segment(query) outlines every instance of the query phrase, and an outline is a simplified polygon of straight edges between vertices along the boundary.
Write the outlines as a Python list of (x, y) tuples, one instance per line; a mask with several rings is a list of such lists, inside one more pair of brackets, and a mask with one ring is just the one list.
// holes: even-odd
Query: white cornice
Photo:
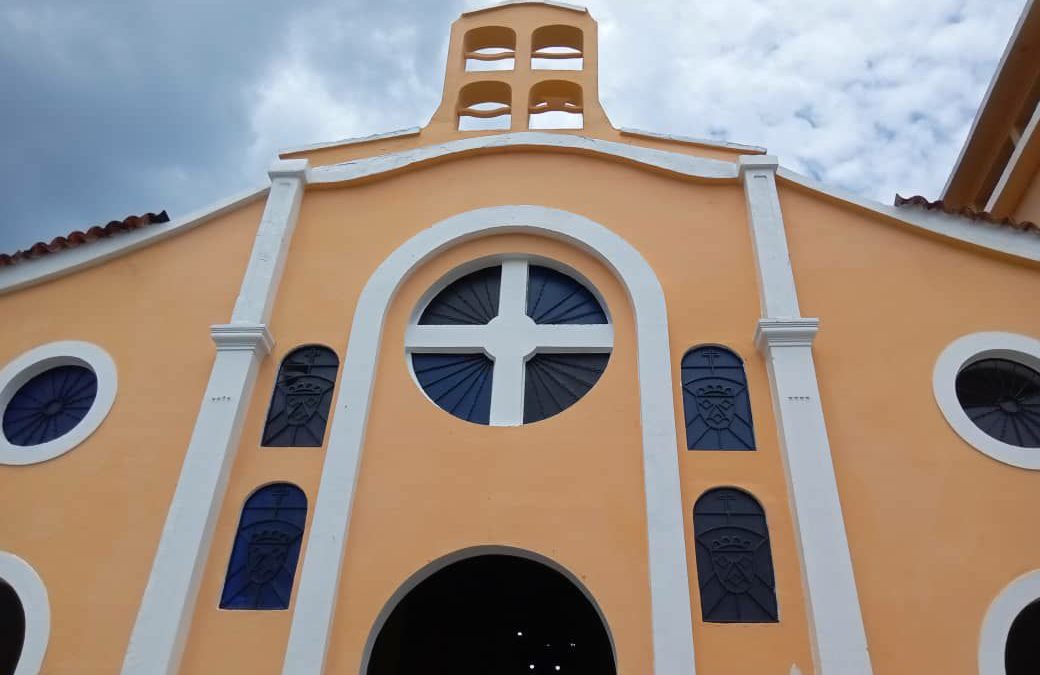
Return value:
[(754, 343), (759, 350), (764, 352), (767, 347), (779, 347), (790, 346), (811, 347), (819, 327), (819, 318), (796, 318), (794, 319), (762, 319), (758, 322), (754, 337)]
[(492, 5), (463, 12), (461, 16), (468, 16), (514, 5), (543, 5), (572, 11), (587, 14), (588, 12), (587, 8), (583, 6), (549, 0), (505, 0)]
[(0, 268), (0, 295), (94, 266), (113, 258), (188, 231), (212, 219), (250, 203), (264, 196), (268, 190), (267, 186), (239, 194), (182, 218), (101, 239), (91, 243)]
[(738, 176), (736, 163), (653, 149), (576, 135), (542, 132), (516, 132), (467, 138), (349, 162), (313, 168), (309, 173), (309, 183), (334, 183), (347, 182), (391, 172), (433, 161), (472, 153), (505, 149), (543, 149), (612, 156), (681, 176), (716, 181), (734, 181)]
[(625, 127), (618, 129), (622, 135), (655, 139), (714, 148), (752, 153), (767, 153), (766, 148), (758, 146), (708, 139), (663, 133)]
[(419, 126), (360, 137), (347, 138), (335, 141), (312, 144), (282, 149), (278, 151), (279, 155), (305, 152), (337, 147), (361, 144), (382, 140), (409, 137), (419, 135), (422, 130)]
[(1032, 233), (1015, 230), (1009, 227), (970, 219), (956, 215), (914, 207), (898, 207), (886, 205), (854, 194), (842, 189), (825, 186), (810, 178), (781, 167), (777, 173), (778, 177), (794, 184), (799, 185), (900, 222), (947, 238), (990, 249), (1016, 257), (1040, 262), (1040, 237)]
[(217, 351), (252, 351), (258, 356), (263, 356), (269, 353), (273, 347), (274, 341), (266, 325), (262, 324), (253, 324), (234, 323), (212, 325), (210, 331), (212, 339), (216, 345)]

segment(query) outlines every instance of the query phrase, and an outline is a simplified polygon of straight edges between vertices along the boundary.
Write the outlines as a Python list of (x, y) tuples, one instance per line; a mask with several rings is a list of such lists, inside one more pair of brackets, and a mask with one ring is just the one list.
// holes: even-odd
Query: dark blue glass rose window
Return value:
[(260, 488), (249, 497), (243, 508), (227, 571), (220, 607), (226, 609), (265, 610), (288, 608), (306, 520), (307, 506), (306, 496), (300, 488), (288, 483), (277, 483)]
[[(613, 340), (605, 308), (589, 288), (565, 273), (521, 260), (511, 260), (464, 275), (439, 291), (421, 313), (408, 343), (414, 373), (422, 389), (433, 402), (456, 417), (479, 424), (511, 425), (535, 422), (551, 417), (574, 404), (593, 387), (606, 368)], [(572, 342), (560, 346), (544, 329), (565, 325)], [(518, 389), (506, 393), (496, 406), (493, 394), (496, 377)], [(452, 331), (437, 332), (436, 327), (452, 327)]]
[(960, 404), (967, 415), (983, 432), (1007, 444), (1028, 448), (1040, 448), (1040, 373), (1029, 367), (1011, 360), (996, 358), (989, 358), (972, 363), (960, 371), (955, 382), (956, 393)]
[(9, 443), (19, 446), (35, 446), (57, 439), (70, 431), (84, 419), (93, 404), (97, 394), (97, 377), (91, 369), (78, 365), (65, 365), (49, 369), (31, 378), (14, 393), (4, 410), (2, 424), (3, 434)]
[(694, 506), (694, 527), (696, 560), (703, 620), (709, 622), (730, 622), (758, 623), (779, 621), (769, 537), (764, 511), (756, 499), (747, 493), (733, 488), (717, 488), (704, 493)]

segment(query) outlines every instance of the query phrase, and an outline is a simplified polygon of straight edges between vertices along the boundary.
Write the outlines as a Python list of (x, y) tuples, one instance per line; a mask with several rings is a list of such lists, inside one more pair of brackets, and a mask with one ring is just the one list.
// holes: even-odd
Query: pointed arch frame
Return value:
[(511, 205), (477, 209), (447, 218), (413, 236), (379, 265), (366, 284), (356, 306), (347, 350), (340, 373), (340, 385), (306, 550), (282, 675), (318, 675), (323, 672), (339, 586), (339, 581), (382, 337), (385, 312), (403, 283), (418, 266), (446, 249), (472, 239), (504, 233), (528, 233), (564, 241), (595, 256), (616, 276), (629, 296), (635, 318), (648, 541), (654, 670), (657, 675), (695, 675), (689, 578), (686, 555), (666, 307), (664, 292), (652, 268), (633, 246), (603, 225), (572, 212), (532, 205)]

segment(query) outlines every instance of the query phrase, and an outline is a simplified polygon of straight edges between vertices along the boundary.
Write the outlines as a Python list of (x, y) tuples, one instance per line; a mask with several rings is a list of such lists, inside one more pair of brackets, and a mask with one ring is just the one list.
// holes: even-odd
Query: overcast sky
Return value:
[[(264, 181), (266, 168), (278, 148), (424, 125), (439, 101), (450, 22), (462, 11), (491, 3), (466, 0), (179, 0), (4, 0), (0, 9), (0, 253), (134, 213), (166, 209), (174, 218)], [(895, 192), (938, 197), (1025, 0), (590, 0), (586, 4), (600, 25), (601, 99), (614, 125), (763, 145), (789, 167), (890, 204)]]

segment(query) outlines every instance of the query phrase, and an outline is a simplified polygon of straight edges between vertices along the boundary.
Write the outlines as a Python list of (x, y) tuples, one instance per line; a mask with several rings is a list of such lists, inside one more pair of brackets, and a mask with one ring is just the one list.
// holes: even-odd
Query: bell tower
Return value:
[(453, 132), (476, 133), (535, 130), (577, 130), (611, 127), (598, 99), (598, 54), (597, 25), (585, 8), (561, 3), (520, 0), (466, 12), (452, 25), (442, 101), (427, 127), (439, 135)]

